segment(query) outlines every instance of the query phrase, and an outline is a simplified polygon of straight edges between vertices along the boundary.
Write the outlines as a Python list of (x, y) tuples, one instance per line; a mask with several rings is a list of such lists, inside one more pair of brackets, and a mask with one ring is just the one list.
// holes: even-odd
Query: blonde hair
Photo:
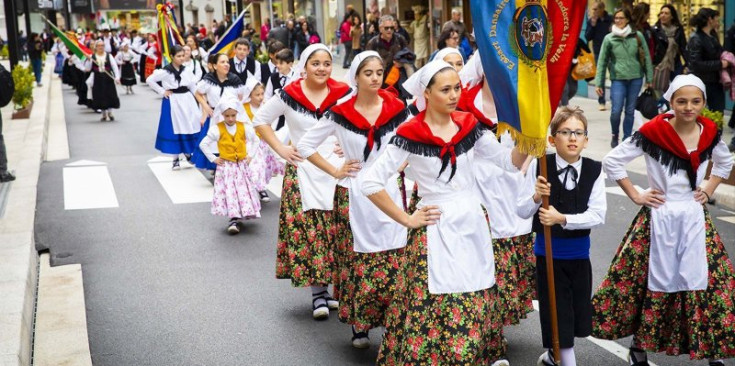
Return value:
[(583, 111), (580, 107), (576, 106), (572, 107), (565, 106), (558, 109), (557, 110), (550, 124), (551, 133), (552, 137), (558, 130), (561, 124), (571, 119), (576, 119), (580, 121), (584, 125), (584, 129), (587, 130), (588, 128), (588, 122), (586, 117)]

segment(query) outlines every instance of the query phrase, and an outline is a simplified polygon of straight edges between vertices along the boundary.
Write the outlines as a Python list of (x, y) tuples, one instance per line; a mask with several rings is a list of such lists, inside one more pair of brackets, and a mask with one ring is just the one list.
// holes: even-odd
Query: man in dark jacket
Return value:
[(270, 31), (267, 38), (269, 43), (274, 40), (280, 42), (285, 45), (289, 48), (294, 49), (291, 41), (290, 33), (287, 28), (283, 27), (283, 21), (277, 18), (274, 22), (275, 25)]
[[(603, 41), (606, 35), (610, 32), (613, 21), (611, 15), (606, 12), (604, 2), (600, 0), (596, 0), (591, 9), (591, 16), (589, 17), (585, 34), (585, 38), (589, 43), (591, 40), (596, 63), (598, 59)], [(603, 90), (603, 94), (598, 98), (599, 110), (606, 110), (605, 103), (605, 94), (604, 77), (603, 80), (603, 85), (598, 86)]]
[(394, 57), (400, 50), (407, 47), (407, 42), (402, 36), (395, 34), (396, 29), (395, 20), (391, 15), (385, 15), (380, 18), (379, 25), (379, 35), (374, 37), (367, 42), (366, 46), (366, 50), (372, 50), (378, 52), (383, 61), (386, 77), (392, 65)]

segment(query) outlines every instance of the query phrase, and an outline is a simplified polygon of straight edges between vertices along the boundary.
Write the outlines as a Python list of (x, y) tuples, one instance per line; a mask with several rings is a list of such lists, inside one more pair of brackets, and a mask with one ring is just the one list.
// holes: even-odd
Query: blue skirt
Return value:
[(195, 165), (197, 168), (207, 170), (216, 170), (216, 164), (210, 162), (204, 154), (199, 147), (200, 144), (206, 135), (209, 129), (210, 122), (210, 118), (208, 117), (205, 122), (201, 130), (197, 139), (196, 144), (192, 158), (191, 163)]
[(171, 117), (171, 106), (169, 98), (164, 98), (162, 103), (155, 148), (163, 153), (176, 155), (181, 154), (192, 154), (198, 146), (197, 140), (200, 134), (175, 134), (173, 128)]

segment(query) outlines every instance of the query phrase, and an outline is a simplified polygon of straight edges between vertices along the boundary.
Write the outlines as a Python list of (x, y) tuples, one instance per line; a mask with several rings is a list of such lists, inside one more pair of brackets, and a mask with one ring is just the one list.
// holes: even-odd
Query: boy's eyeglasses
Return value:
[(575, 138), (577, 138), (586, 137), (588, 132), (589, 131), (583, 130), (573, 130), (563, 129), (563, 130), (556, 131), (554, 135), (560, 135), (565, 138), (570, 138), (573, 134)]

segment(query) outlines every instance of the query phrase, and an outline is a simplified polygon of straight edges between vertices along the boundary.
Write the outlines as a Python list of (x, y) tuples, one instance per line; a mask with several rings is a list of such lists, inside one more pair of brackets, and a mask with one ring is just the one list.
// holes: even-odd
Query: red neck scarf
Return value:
[(690, 154), (683, 142), (673, 127), (668, 120), (674, 117), (672, 114), (661, 114), (656, 117), (642, 126), (639, 131), (643, 136), (654, 144), (681, 159), (688, 161), (691, 166), (692, 170), (696, 172), (703, 159), (703, 153), (715, 143), (715, 138), (718, 134), (717, 128), (714, 122), (706, 118), (700, 116), (697, 120), (702, 126), (702, 132), (697, 146), (697, 150)]
[(367, 142), (364, 152), (364, 157), (366, 161), (373, 148), (375, 141), (378, 140), (378, 148), (380, 148), (380, 139), (387, 131), (395, 129), (400, 123), (404, 122), (408, 115), (407, 115), (404, 102), (397, 98), (388, 91), (379, 90), (378, 95), (383, 100), (382, 109), (375, 123), (371, 125), (364, 116), (357, 112), (355, 108), (356, 96), (341, 104), (335, 106), (330, 110), (335, 115), (333, 119), (335, 122), (352, 131), (361, 133), (367, 137)]
[(484, 114), (481, 110), (476, 107), (475, 102), (476, 97), (483, 88), (484, 80), (473, 87), (463, 90), (458, 103), (457, 109), (467, 112), (471, 113), (481, 122), (485, 125), (491, 128), (495, 127), (496, 124)]
[(406, 140), (402, 143), (402, 147), (410, 152), (426, 156), (436, 156), (440, 158), (442, 162), (442, 166), (439, 175), (443, 173), (448, 163), (451, 163), (452, 170), (449, 180), (451, 180), (456, 171), (456, 162), (458, 154), (462, 154), (471, 149), (479, 137), (478, 130), (478, 121), (472, 114), (464, 112), (451, 112), (451, 119), (459, 129), (449, 142), (446, 142), (432, 133), (430, 128), (425, 121), (426, 112), (423, 111), (409, 121), (399, 126), (396, 135)]
[(289, 84), (283, 88), (283, 92), (289, 96), (304, 109), (307, 111), (317, 114), (317, 118), (320, 118), (323, 113), (331, 108), (338, 100), (346, 95), (350, 91), (350, 87), (344, 83), (336, 81), (330, 78), (326, 83), (329, 90), (327, 97), (322, 102), (318, 109), (305, 95), (301, 86), (301, 78)]

